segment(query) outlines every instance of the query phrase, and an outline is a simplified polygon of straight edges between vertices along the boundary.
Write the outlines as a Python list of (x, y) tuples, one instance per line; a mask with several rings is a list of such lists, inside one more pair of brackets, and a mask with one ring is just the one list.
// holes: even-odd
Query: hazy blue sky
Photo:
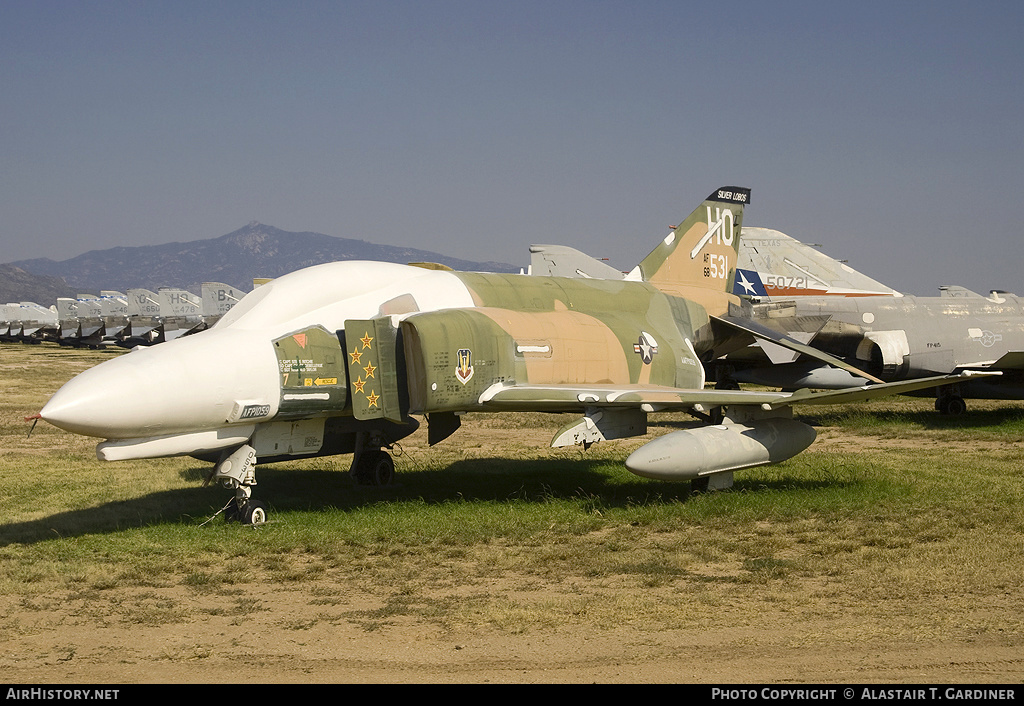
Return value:
[(628, 270), (712, 190), (726, 184), (753, 188), (745, 224), (778, 228), (905, 292), (931, 295), (942, 284), (1024, 291), (1021, 205), (1024, 197), (1024, 4), (1017, 2), (713, 2), (443, 0), (348, 2), (71, 2), (0, 0), (0, 262), (39, 257), (65, 259), (89, 250), (218, 237), (255, 220), (287, 230), (305, 230), (434, 250), (465, 258), (525, 264), (533, 242), (568, 244)]

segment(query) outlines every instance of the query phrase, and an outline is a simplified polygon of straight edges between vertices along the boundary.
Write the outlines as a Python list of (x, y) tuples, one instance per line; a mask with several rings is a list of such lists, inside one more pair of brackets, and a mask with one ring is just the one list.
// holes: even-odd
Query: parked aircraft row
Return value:
[[(735, 297), (724, 319), (795, 340), (849, 364), (845, 369), (789, 347), (780, 346), (765, 337), (711, 360), (704, 360), (708, 378), (719, 389), (739, 389), (742, 382), (794, 391), (803, 388), (830, 389), (982, 370), (996, 375), (977, 376), (911, 394), (936, 396), (936, 409), (944, 414), (957, 415), (966, 411), (966, 399), (1024, 400), (1024, 298), (996, 289), (985, 296), (958, 286), (941, 286), (939, 297), (908, 296), (774, 229), (742, 228), (731, 290)], [(628, 276), (578, 251), (565, 246), (533, 245), (530, 272), (542, 275), (623, 280)]]
[(126, 294), (113, 291), (102, 291), (99, 296), (82, 295), (77, 298), (58, 298), (56, 304), (48, 308), (32, 302), (11, 303), (0, 306), (0, 340), (33, 343), (48, 341), (67, 346), (96, 348), (113, 345), (131, 348), (140, 345), (151, 345), (208, 329), (244, 296), (243, 292), (224, 283), (203, 283), (199, 296), (183, 289), (161, 288), (156, 292), (144, 289), (129, 289)]
[[(624, 461), (628, 470), (650, 479), (692, 481), (700, 487), (728, 487), (736, 470), (783, 461), (806, 449), (816, 437), (813, 427), (792, 417), (794, 405), (844, 403), (961, 382), (974, 370), (887, 382), (855, 365), (863, 358), (842, 359), (744, 315), (744, 301), (733, 292), (744, 209), (751, 190), (725, 186), (713, 192), (625, 276), (573, 249), (539, 246), (534, 251), (537, 272), (519, 275), (463, 272), (382, 262), (331, 262), (290, 273), (255, 289), (209, 330), (113, 358), (79, 374), (54, 394), (37, 416), (62, 429), (98, 438), (97, 457), (108, 461), (187, 455), (213, 464), (212, 478), (235, 493), (225, 507), (227, 518), (254, 525), (266, 521), (268, 506), (252, 497), (258, 463), (352, 453), (350, 472), (358, 483), (387, 485), (395, 473), (388, 450), (426, 420), (429, 445), (440, 443), (458, 430), (462, 413), (510, 411), (574, 412), (580, 416), (555, 432), (551, 446), (584, 445), (646, 434), (648, 413), (682, 410), (705, 422), (702, 427), (674, 431), (641, 445)], [(822, 392), (707, 389), (707, 365), (750, 347), (759, 340), (870, 382)]]

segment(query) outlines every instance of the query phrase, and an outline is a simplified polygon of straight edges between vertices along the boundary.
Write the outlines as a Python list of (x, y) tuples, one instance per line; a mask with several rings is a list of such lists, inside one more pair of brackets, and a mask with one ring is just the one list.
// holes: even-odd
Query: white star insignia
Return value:
[(739, 272), (740, 278), (739, 285), (746, 291), (744, 292), (752, 294), (756, 292), (754, 285), (746, 279), (745, 274), (741, 271)]

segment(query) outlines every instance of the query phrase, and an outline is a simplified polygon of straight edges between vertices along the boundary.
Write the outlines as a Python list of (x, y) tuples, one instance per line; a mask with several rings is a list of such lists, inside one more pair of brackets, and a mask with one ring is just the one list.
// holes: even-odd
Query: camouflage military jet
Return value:
[[(919, 297), (902, 294), (775, 230), (746, 228), (742, 231), (734, 290), (745, 302), (730, 312), (730, 316), (772, 328), (837, 357), (881, 379), (889, 381), (956, 373), (965, 370), (998, 371), (999, 376), (964, 379), (936, 388), (936, 409), (945, 414), (960, 414), (966, 410), (965, 399), (1024, 399), (1024, 300), (1012, 294), (993, 290), (987, 297), (956, 286), (941, 287), (938, 297)], [(864, 378), (762, 342), (714, 363), (712, 374), (723, 388), (734, 382), (747, 382), (792, 389), (804, 387), (835, 388), (865, 383)], [(917, 394), (934, 394), (926, 389)]]
[(99, 437), (98, 458), (108, 460), (188, 455), (214, 463), (213, 477), (236, 492), (225, 507), (228, 519), (255, 524), (266, 520), (267, 505), (251, 497), (256, 464), (303, 457), (353, 453), (351, 473), (360, 483), (387, 484), (395, 471), (386, 449), (418, 428), (412, 414), (426, 416), (428, 442), (434, 445), (458, 430), (461, 413), (509, 411), (578, 412), (581, 418), (557, 431), (551, 445), (584, 444), (645, 434), (648, 412), (683, 409), (709, 422), (707, 427), (673, 432), (636, 449), (625, 462), (630, 471), (654, 479), (693, 480), (708, 487), (728, 487), (734, 470), (785, 460), (806, 448), (816, 436), (812, 427), (792, 419), (793, 404), (845, 402), (948, 382), (949, 377), (816, 393), (706, 390), (703, 362), (743, 346), (759, 335), (810, 357), (860, 371), (789, 338), (724, 319), (739, 299), (731, 293), (741, 221), (750, 190), (727, 187), (715, 191), (623, 279), (454, 272), (440, 266), (417, 267), (379, 262), (334, 262), (294, 272), (257, 287), (208, 330), (106, 361), (69, 381), (41, 410), (41, 418), (68, 431)]

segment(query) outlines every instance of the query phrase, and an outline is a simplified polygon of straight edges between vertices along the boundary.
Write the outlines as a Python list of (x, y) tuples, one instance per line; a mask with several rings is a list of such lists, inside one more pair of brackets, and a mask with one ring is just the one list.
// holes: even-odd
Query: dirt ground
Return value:
[[(71, 593), (30, 602), (15, 596), (0, 596), (5, 625), (18, 627), (0, 638), (0, 681), (25, 684), (296, 683), (1019, 683), (1024, 675), (1024, 655), (1016, 635), (927, 633), (915, 616), (923, 608), (907, 600), (879, 598), (884, 615), (853, 605), (848, 613), (811, 605), (806, 611), (774, 611), (769, 600), (754, 614), (747, 603), (715, 605), (706, 625), (685, 629), (647, 625), (575, 626), (512, 633), (493, 628), (462, 632), (449, 630), (421, 618), (399, 615), (371, 628), (351, 616), (381, 609), (382, 600), (355, 590), (331, 604), (315, 601), (317, 585), (284, 586), (256, 583), (234, 587), (261, 608), (241, 616), (231, 610), (231, 597), (192, 591), (187, 586), (104, 590), (103, 608)], [(193, 606), (192, 618), (143, 624), (121, 619), (117, 605), (131, 601)], [(998, 615), (1015, 601), (1008, 596), (1006, 605), (977, 606)], [(536, 446), (548, 443), (546, 434), (519, 440)], [(818, 443), (852, 443), (830, 437), (826, 430)], [(496, 593), (514, 589), (497, 580), (491, 588)], [(329, 574), (318, 579), (324, 586), (332, 581)], [(924, 610), (943, 610), (941, 604)]]
[[(37, 628), (6, 641), (0, 676), (7, 683), (89, 684), (154, 683), (820, 683), (1019, 683), (1024, 658), (1019, 649), (1005, 646), (998, 638), (980, 637), (969, 644), (935, 643), (908, 635), (861, 649), (820, 642), (820, 637), (838, 626), (786, 616), (736, 616), (737, 627), (713, 630), (639, 630), (626, 626), (600, 631), (592, 629), (512, 635), (493, 632), (451, 633), (418, 623), (395, 624), (371, 633), (355, 623), (321, 621), (306, 631), (282, 630), (282, 624), (301, 619), (310, 609), (308, 596), (296, 591), (278, 591), (266, 586), (246, 586), (264, 604), (264, 610), (239, 624), (229, 617), (212, 617), (201, 622), (146, 628), (92, 618), (80, 619), (61, 613), (50, 616), (51, 624), (41, 626), (38, 613), (30, 616)], [(357, 596), (347, 610), (360, 604)]]

